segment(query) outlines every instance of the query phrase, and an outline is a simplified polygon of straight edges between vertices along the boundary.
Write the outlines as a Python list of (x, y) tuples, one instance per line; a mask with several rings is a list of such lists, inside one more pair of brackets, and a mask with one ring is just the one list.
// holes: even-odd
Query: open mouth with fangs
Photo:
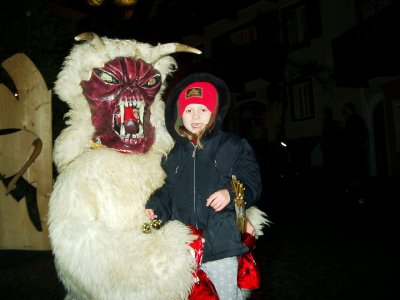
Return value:
[(145, 104), (143, 101), (131, 100), (127, 100), (123, 101), (120, 101), (118, 105), (117, 104), (113, 113), (113, 128), (115, 132), (120, 138), (122, 143), (129, 146), (141, 144), (144, 140), (144, 120)]

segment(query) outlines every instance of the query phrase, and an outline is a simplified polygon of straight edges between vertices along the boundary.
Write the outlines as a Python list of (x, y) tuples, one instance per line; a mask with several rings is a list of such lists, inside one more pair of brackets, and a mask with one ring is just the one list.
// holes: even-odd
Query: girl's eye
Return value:
[(189, 109), (185, 111), (188, 113), (191, 113), (191, 110)]

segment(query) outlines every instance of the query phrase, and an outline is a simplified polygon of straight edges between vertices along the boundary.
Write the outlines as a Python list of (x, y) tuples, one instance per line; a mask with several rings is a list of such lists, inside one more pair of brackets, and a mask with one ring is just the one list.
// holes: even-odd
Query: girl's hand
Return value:
[(216, 212), (220, 211), (226, 207), (229, 204), (230, 200), (230, 195), (228, 190), (226, 189), (222, 189), (210, 195), (206, 201), (206, 207), (211, 206)]
[(154, 211), (153, 209), (145, 209), (145, 213), (146, 217), (147, 217), (151, 220), (153, 220), (157, 218), (157, 216)]

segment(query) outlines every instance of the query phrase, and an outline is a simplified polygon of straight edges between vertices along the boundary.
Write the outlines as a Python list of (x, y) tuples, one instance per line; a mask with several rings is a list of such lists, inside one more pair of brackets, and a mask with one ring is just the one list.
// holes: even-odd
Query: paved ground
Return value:
[[(395, 245), (398, 235), (396, 228), (395, 194), (391, 196), (387, 193), (394, 193), (397, 179), (377, 184), (366, 184), (362, 190), (347, 192), (327, 189), (321, 182), (306, 179), (293, 182), (271, 182), (262, 205), (274, 223), (257, 242), (255, 256), (260, 266), (262, 275), (262, 287), (253, 293), (252, 299), (285, 300), (383, 300), (400, 299), (400, 293), (397, 288), (398, 282), (398, 246)], [(0, 249), (0, 299), (48, 299), (54, 300), (63, 299), (65, 292), (57, 277), (50, 252), (5, 251)]]

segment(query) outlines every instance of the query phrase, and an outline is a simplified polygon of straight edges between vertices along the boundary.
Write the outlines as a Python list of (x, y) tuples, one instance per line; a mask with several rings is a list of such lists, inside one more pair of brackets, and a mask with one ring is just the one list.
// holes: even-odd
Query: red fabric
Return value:
[(203, 253), (204, 246), (203, 245), (202, 238), (203, 230), (198, 230), (194, 227), (189, 225), (189, 227), (194, 235), (197, 235), (197, 239), (190, 243), (193, 250), (194, 257), (197, 263), (197, 268), (193, 274), (194, 280), (191, 293), (188, 300), (219, 300), (217, 292), (214, 285), (210, 279), (204, 271), (200, 269)]
[(199, 268), (196, 272), (195, 275), (195, 280), (196, 280), (193, 284), (191, 293), (189, 297), (189, 300), (219, 300), (219, 298), (216, 290), (214, 285), (211, 281), (209, 277), (207, 275), (203, 270)]
[(206, 106), (211, 112), (216, 114), (216, 111), (214, 112), (217, 108), (216, 104), (218, 95), (215, 87), (211, 83), (207, 82), (193, 82), (183, 89), (178, 98), (178, 107), (179, 117), (181, 117), (187, 105), (192, 104), (202, 104)]
[(259, 268), (252, 254), (252, 250), (254, 249), (256, 240), (255, 237), (248, 233), (242, 233), (242, 241), (250, 250), (239, 257), (238, 264), (238, 286), (242, 289), (247, 289), (251, 290), (260, 288), (261, 279), (260, 272)]
[(242, 234), (242, 241), (250, 250), (254, 250), (256, 242), (256, 240), (255, 236), (252, 235), (246, 232)]

